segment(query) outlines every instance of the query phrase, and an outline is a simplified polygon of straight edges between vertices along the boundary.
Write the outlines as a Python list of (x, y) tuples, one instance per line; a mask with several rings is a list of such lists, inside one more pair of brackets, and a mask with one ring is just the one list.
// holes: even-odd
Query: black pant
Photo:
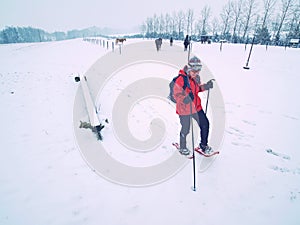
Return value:
[(209, 126), (209, 122), (207, 117), (203, 110), (202, 110), (197, 113), (190, 115), (181, 115), (179, 116), (181, 125), (180, 138), (180, 148), (186, 148), (186, 137), (188, 134), (190, 130), (190, 124), (191, 120), (190, 117), (191, 115), (193, 119), (195, 119), (200, 128), (200, 133), (201, 141), (200, 143), (205, 146), (206, 146), (208, 142)]

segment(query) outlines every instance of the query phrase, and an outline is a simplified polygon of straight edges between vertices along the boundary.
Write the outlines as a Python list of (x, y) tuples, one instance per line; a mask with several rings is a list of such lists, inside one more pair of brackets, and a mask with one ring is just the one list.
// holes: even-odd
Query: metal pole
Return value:
[(206, 104), (205, 114), (207, 114), (208, 103), (210, 91), (210, 89), (208, 89), (208, 92)]
[(193, 160), (193, 185), (192, 190), (195, 191), (196, 191), (196, 178), (195, 163), (195, 157), (194, 136), (193, 128), (192, 113), (192, 102), (190, 102), (190, 121), (192, 132), (192, 140), (193, 156), (192, 154)]
[(248, 65), (252, 51), (255, 37), (253, 37), (251, 46), (248, 58), (246, 64), (247, 65), (242, 68), (246, 69), (250, 69)]
[(188, 62), (190, 58), (190, 50), (191, 52), (190, 44), (189, 44), (188, 57)]

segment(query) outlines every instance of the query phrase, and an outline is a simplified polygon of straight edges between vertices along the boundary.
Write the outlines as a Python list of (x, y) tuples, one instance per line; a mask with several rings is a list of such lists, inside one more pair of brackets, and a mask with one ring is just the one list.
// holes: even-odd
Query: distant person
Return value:
[(187, 49), (190, 43), (190, 40), (188, 35), (186, 35), (186, 37), (184, 41), (184, 51), (187, 51)]
[(157, 51), (161, 50), (162, 40), (162, 38), (159, 38), (155, 40), (155, 43)]
[(173, 46), (173, 38), (171, 36), (170, 41), (170, 46)]

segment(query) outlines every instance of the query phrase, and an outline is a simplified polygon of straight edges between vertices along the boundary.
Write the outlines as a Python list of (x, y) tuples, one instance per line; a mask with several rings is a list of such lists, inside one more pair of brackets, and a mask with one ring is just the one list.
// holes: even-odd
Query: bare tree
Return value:
[(207, 5), (205, 5), (201, 11), (201, 24), (202, 26), (201, 31), (201, 35), (203, 35), (207, 34), (208, 30), (208, 22), (211, 15), (211, 8)]
[[(269, 25), (269, 21), (273, 13), (274, 7), (276, 5), (276, 1), (278, 0), (264, 0), (263, 9), (263, 13), (261, 25), (257, 25), (255, 29), (255, 37), (257, 42), (268, 45), (270, 41), (270, 37), (271, 37), (268, 27)], [(277, 24), (273, 22), (272, 24), (273, 26)]]
[(165, 32), (168, 34), (172, 33), (171, 32), (171, 18), (169, 14), (167, 13), (165, 16)]
[(177, 14), (177, 24), (179, 39), (183, 38), (183, 30), (185, 23), (185, 16), (182, 10), (180, 10)]
[(198, 19), (195, 24), (195, 33), (197, 33), (197, 36), (201, 37), (199, 36), (201, 36), (202, 22), (200, 19)]
[(264, 0), (264, 4), (263, 9), (264, 7), (263, 19), (261, 28), (265, 28), (267, 27), (266, 23), (267, 24), (268, 19), (270, 16), (275, 5), (277, 0)]
[(241, 19), (242, 9), (243, 4), (243, 0), (238, 0), (232, 3), (233, 19), (233, 27), (232, 40), (233, 42), (237, 42), (237, 35), (236, 33), (239, 27)]
[(290, 22), (289, 33), (288, 38), (291, 38), (300, 39), (300, 0), (293, 8), (293, 16)]
[(154, 25), (153, 20), (153, 18), (149, 17), (146, 19), (146, 32), (148, 35), (152, 35), (154, 31), (154, 28), (153, 23)]
[(271, 34), (271, 31), (273, 35), (271, 35), (272, 39), (274, 39), (275, 41), (276, 34), (279, 27), (280, 20), (280, 16), (278, 12), (275, 17), (273, 17), (271, 21), (272, 21), (269, 26), (271, 27), (269, 29)]
[(187, 21), (185, 22), (187, 22), (186, 25), (186, 33), (192, 35), (193, 30), (194, 16), (194, 11), (192, 9), (188, 9), (188, 10), (186, 14)]
[(245, 38), (248, 34), (248, 32), (253, 22), (255, 14), (255, 10), (257, 9), (257, 5), (256, 0), (246, 0), (245, 4), (245, 8), (244, 10), (245, 14), (244, 14), (245, 16), (243, 21), (244, 25), (242, 40), (245, 41)]
[(217, 34), (219, 32), (220, 28), (218, 19), (215, 17), (214, 17), (211, 23), (212, 25), (212, 34)]
[(159, 18), (159, 34), (161, 35), (165, 33), (165, 20), (163, 14), (161, 14)]
[(280, 19), (279, 24), (276, 35), (275, 34), (275, 39), (276, 43), (279, 41), (280, 37), (280, 33), (285, 20), (289, 15), (289, 13), (291, 10), (294, 3), (294, 0), (281, 0), (282, 5), (281, 6)]
[(223, 23), (222, 26), (223, 24), (223, 29), (222, 34), (223, 38), (225, 38), (227, 33), (229, 32), (231, 19), (232, 15), (232, 2), (229, 0), (225, 5), (222, 10), (221, 14), (221, 18)]
[(141, 32), (144, 37), (147, 31), (147, 26), (146, 22), (143, 22), (140, 27)]
[(159, 32), (159, 19), (157, 15), (155, 14), (154, 13), (153, 22), (153, 31), (156, 35), (157, 33), (158, 30)]
[(174, 11), (172, 14), (171, 20), (172, 34), (175, 35), (176, 35), (177, 31), (177, 21), (178, 21), (177, 17), (177, 13)]

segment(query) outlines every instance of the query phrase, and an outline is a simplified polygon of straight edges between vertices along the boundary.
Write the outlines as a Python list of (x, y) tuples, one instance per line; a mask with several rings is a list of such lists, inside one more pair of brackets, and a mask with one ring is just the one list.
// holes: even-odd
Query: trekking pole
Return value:
[(208, 89), (207, 99), (206, 104), (205, 114), (207, 114), (208, 101), (209, 99), (210, 89)]
[(190, 58), (190, 56), (191, 48), (189, 43), (188, 57), (188, 62)]
[[(205, 115), (207, 113), (208, 103), (210, 91), (210, 89), (208, 89), (208, 93), (206, 103)], [(207, 82), (211, 81), (215, 81), (215, 79), (212, 79)]]
[(193, 128), (192, 113), (192, 102), (190, 102), (190, 119), (192, 134), (192, 140), (193, 156), (192, 154), (193, 162), (193, 185), (192, 190), (195, 191), (196, 191), (196, 179), (195, 164), (195, 157), (194, 136)]

